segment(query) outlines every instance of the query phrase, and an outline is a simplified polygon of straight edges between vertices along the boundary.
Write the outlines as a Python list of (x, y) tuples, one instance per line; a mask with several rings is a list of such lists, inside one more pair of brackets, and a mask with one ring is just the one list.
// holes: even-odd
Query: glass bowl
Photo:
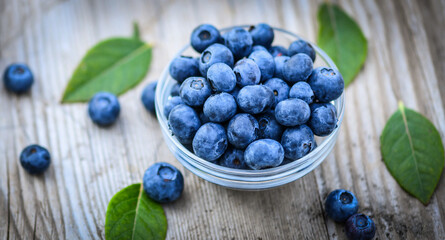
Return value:
[[(172, 134), (171, 130), (169, 129), (167, 120), (164, 114), (164, 106), (169, 98), (170, 93), (172, 88), (176, 82), (169, 74), (169, 63), (164, 69), (158, 82), (155, 99), (155, 103), (157, 118), (160, 124), (163, 135), (167, 145), (176, 158), (183, 166), (196, 175), (201, 178), (218, 185), (234, 189), (243, 190), (260, 190), (272, 188), (280, 186), (296, 180), (302, 177), (313, 170), (324, 161), (335, 145), (343, 118), (344, 112), (344, 93), (336, 100), (332, 102), (337, 110), (338, 124), (337, 128), (328, 136), (321, 138), (316, 137), (318, 147), (304, 157), (284, 165), (273, 168), (258, 170), (247, 170), (227, 168), (210, 162), (198, 157), (191, 151), (181, 144)], [(282, 29), (274, 28), (275, 34), (274, 45), (281, 45), (288, 47), (291, 42), (302, 38), (297, 35)], [(317, 54), (314, 64), (314, 68), (320, 66), (326, 66), (337, 69), (335, 65), (328, 55), (315, 45), (311, 43)], [(175, 57), (180, 55), (199, 56), (188, 44), (179, 51)], [(228, 31), (233, 27), (221, 29), (221, 34)], [(239, 27), (249, 28), (248, 25)]]

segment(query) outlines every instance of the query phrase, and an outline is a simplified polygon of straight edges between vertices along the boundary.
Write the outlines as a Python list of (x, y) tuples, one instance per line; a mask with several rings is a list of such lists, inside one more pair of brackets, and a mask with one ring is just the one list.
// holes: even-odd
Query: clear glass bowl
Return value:
[[(317, 148), (304, 157), (284, 165), (278, 167), (260, 170), (243, 170), (224, 167), (211, 163), (203, 159), (198, 157), (179, 142), (172, 134), (163, 110), (168, 99), (172, 88), (176, 82), (169, 74), (169, 63), (163, 71), (157, 85), (155, 100), (157, 118), (160, 124), (163, 135), (167, 145), (176, 158), (183, 166), (196, 175), (210, 182), (229, 188), (243, 190), (260, 190), (272, 188), (283, 185), (298, 179), (310, 172), (323, 162), (323, 161), (332, 150), (337, 140), (344, 113), (344, 94), (338, 99), (332, 102), (337, 109), (338, 119), (338, 126), (329, 136), (322, 138), (316, 138), (318, 144)], [(282, 29), (274, 28), (275, 34), (274, 45), (281, 45), (288, 47), (291, 42), (302, 38), (297, 35)], [(317, 54), (313, 67), (326, 66), (337, 69), (335, 65), (328, 55), (315, 45), (312, 44)], [(189, 45), (185, 45), (175, 56), (185, 55), (194, 56), (199, 56)], [(233, 27), (221, 29), (221, 34), (233, 28)], [(247, 28), (250, 26), (242, 26), (241, 27)]]

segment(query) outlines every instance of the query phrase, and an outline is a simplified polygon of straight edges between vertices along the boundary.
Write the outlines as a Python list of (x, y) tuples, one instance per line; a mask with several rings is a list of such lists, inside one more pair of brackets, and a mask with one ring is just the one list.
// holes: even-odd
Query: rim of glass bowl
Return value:
[[(344, 100), (344, 91), (338, 99), (333, 101), (337, 109), (338, 121), (337, 126), (331, 134), (323, 138), (323, 142), (315, 148), (312, 152), (301, 158), (287, 164), (277, 167), (259, 170), (235, 169), (221, 166), (210, 162), (197, 156), (192, 152), (181, 144), (172, 134), (168, 126), (167, 120), (163, 113), (163, 105), (161, 110), (160, 104), (163, 98), (162, 93), (166, 93), (166, 89), (169, 85), (167, 80), (176, 81), (169, 76), (169, 70), (170, 62), (164, 69), (159, 80), (155, 96), (156, 115), (159, 122), (164, 133), (171, 133), (167, 137), (171, 140), (180, 151), (189, 157), (186, 161), (190, 165), (203, 171), (202, 167), (206, 168), (206, 173), (217, 177), (226, 179), (229, 174), (231, 181), (239, 181), (252, 182), (274, 180), (301, 171), (309, 166), (317, 160), (316, 156), (320, 155), (330, 141), (335, 141), (337, 133), (341, 126), (344, 114), (345, 107)], [(293, 33), (283, 29), (273, 27), (274, 31), (279, 32), (294, 38), (304, 40), (310, 43), (315, 50), (317, 55), (322, 58), (327, 65), (332, 68), (338, 69), (334, 63), (326, 53), (313, 43), (306, 40)], [(220, 32), (225, 32), (235, 27), (247, 28), (251, 25), (240, 25), (221, 29)], [(174, 57), (179, 56), (191, 46), (187, 43)], [(194, 162), (189, 161), (190, 159)]]

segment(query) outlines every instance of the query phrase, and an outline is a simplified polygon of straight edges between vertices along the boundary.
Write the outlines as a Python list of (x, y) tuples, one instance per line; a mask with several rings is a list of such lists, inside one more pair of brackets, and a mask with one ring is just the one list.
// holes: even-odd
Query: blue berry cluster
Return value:
[(197, 156), (225, 167), (244, 169), (261, 169), (275, 167), (301, 158), (317, 147), (314, 136), (328, 136), (337, 126), (337, 112), (331, 102), (341, 96), (344, 88), (344, 81), (338, 70), (327, 67), (312, 68), (316, 55), (314, 48), (308, 43), (302, 40), (295, 41), (287, 48), (272, 44), (274, 39), (274, 30), (267, 24), (261, 23), (246, 29), (238, 26), (223, 34), (212, 25), (202, 24), (194, 29), (190, 39), (192, 48), (200, 53), (200, 57), (179, 56), (172, 61), (169, 67), (170, 76), (178, 82), (162, 112), (168, 119), (168, 123), (173, 135), (184, 145), (192, 150)]

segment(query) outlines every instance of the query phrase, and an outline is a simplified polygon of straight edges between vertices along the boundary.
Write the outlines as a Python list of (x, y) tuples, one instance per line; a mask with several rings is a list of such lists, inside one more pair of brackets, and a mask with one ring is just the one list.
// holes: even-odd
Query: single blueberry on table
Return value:
[(309, 104), (313, 103), (315, 97), (310, 85), (306, 82), (301, 81), (303, 82), (298, 82), (294, 84), (291, 88), (289, 92), (289, 98), (297, 98), (302, 100)]
[(171, 90), (170, 93), (171, 96), (179, 96), (179, 90), (181, 85), (177, 83), (175, 84), (174, 85)]
[(199, 157), (211, 162), (215, 161), (223, 155), (226, 150), (228, 146), (227, 136), (225, 128), (221, 125), (216, 123), (209, 122), (201, 126), (194, 136), (192, 144), (194, 153)]
[(282, 71), (285, 80), (291, 83), (295, 83), (301, 81), (306, 81), (311, 74), (312, 73), (313, 63), (311, 59), (308, 55), (301, 53), (294, 55), (287, 60), (284, 64)]
[(51, 160), (50, 153), (45, 148), (35, 144), (33, 145), (28, 146), (24, 149), (23, 149), (20, 155), (20, 162), (22, 166), (28, 173), (33, 174), (39, 174), (44, 172), (49, 166), (51, 162)]
[(287, 56), (278, 56), (274, 58), (275, 66), (275, 71), (274, 76), (281, 79), (284, 79), (283, 70), (285, 63), (291, 58)]
[(263, 139), (273, 139), (277, 141), (280, 141), (282, 134), (284, 130), (284, 127), (277, 122), (275, 118), (275, 115), (273, 111), (269, 111), (257, 117), (258, 122), (259, 126), (259, 134), (258, 138)]
[(230, 67), (232, 67), (234, 63), (234, 60), (232, 52), (225, 46), (221, 44), (215, 43), (204, 50), (201, 55), (199, 61), (199, 70), (201, 74), (203, 77), (207, 77), (207, 72), (208, 70), (213, 64), (218, 63), (224, 63), (228, 65)]
[(269, 109), (273, 106), (274, 102), (274, 95), (273, 91), (269, 88), (265, 86), (261, 85), (249, 85), (251, 86), (246, 86), (242, 88), (239, 92), (237, 97), (237, 101), (238, 105), (244, 112), (252, 114), (258, 114), (263, 112)]
[(344, 81), (342, 76), (338, 70), (330, 68), (324, 67), (320, 67), (315, 69), (314, 69), (308, 81), (309, 84), (314, 92), (315, 98), (321, 102), (329, 102), (334, 100), (341, 96), (343, 92), (344, 88)]
[(235, 74), (232, 69), (231, 67), (226, 64), (222, 63), (215, 63), (208, 69), (207, 74), (207, 78), (209, 81), (213, 90), (217, 92), (230, 92), (235, 88), (236, 84), (237, 83)]
[(309, 127), (305, 125), (301, 125), (296, 127), (286, 129), (283, 134), (281, 140), (281, 144), (285, 152), (285, 157), (295, 160), (302, 158), (310, 152), (315, 148), (316, 144), (313, 133)]
[(202, 77), (190, 77), (183, 82), (180, 88), (180, 95), (183, 102), (188, 105), (194, 107), (202, 106), (207, 98), (212, 94), (210, 83), (206, 79)]
[(272, 107), (275, 108), (276, 105), (280, 102), (286, 99), (288, 99), (289, 95), (289, 91), (290, 89), (287, 83), (282, 80), (278, 78), (272, 78), (268, 80), (263, 84), (263, 85), (270, 88), (273, 91), (274, 95), (274, 102)]
[(310, 44), (303, 40), (296, 40), (290, 44), (288, 51), (289, 56), (292, 56), (299, 53), (307, 54), (311, 59), (314, 63), (316, 57), (316, 53), (311, 44)]
[(106, 92), (99, 92), (93, 96), (93, 97), (89, 102), (88, 107), (88, 111), (89, 115), (93, 122), (101, 126), (106, 126), (110, 125), (116, 121), (119, 115), (120, 111), (120, 105), (118, 99), (114, 94)]
[(246, 169), (248, 168), (244, 160), (244, 151), (239, 149), (233, 148), (229, 148), (220, 159), (219, 161), (219, 165), (230, 168), (239, 169)]
[(3, 80), (5, 88), (9, 91), (18, 94), (26, 92), (30, 89), (34, 81), (33, 75), (30, 69), (27, 65), (19, 63), (15, 63), (8, 66), (5, 70), (3, 76)]
[(358, 213), (357, 213), (348, 218), (345, 224), (345, 232), (348, 238), (348, 239), (355, 240), (370, 240), (374, 238), (376, 230), (376, 227), (374, 221), (368, 216), (364, 214)]
[(271, 27), (267, 24), (263, 23), (259, 23), (259, 24), (249, 27), (249, 31), (252, 37), (253, 43), (253, 44), (257, 45), (261, 45), (267, 48), (269, 48), (271, 45), (274, 39), (274, 31), (272, 27)]
[(184, 104), (180, 104), (173, 108), (170, 113), (168, 119), (168, 123), (170, 128), (172, 132), (182, 144), (190, 144), (192, 141), (195, 134), (201, 126), (201, 122), (198, 115), (194, 109)]
[(144, 89), (141, 96), (141, 100), (143, 104), (147, 111), (151, 112), (152, 114), (156, 114), (155, 107), (155, 95), (157, 83), (157, 81), (155, 82), (153, 82), (147, 85)]
[(169, 67), (169, 72), (172, 78), (176, 80), (180, 83), (181, 83), (186, 79), (193, 76), (200, 76), (199, 65), (199, 60), (196, 58), (194, 58), (186, 56), (181, 56), (174, 59), (173, 59)]
[(282, 162), (284, 158), (284, 150), (280, 143), (274, 140), (270, 139), (261, 139), (253, 142), (247, 147), (244, 153), (244, 158), (247, 165), (251, 168), (255, 170), (279, 166)]
[(184, 181), (183, 176), (179, 170), (171, 164), (163, 162), (158, 162), (149, 167), (146, 171), (143, 177), (143, 188), (146, 194), (153, 200), (160, 203), (169, 203), (174, 201), (180, 197), (183, 191), (184, 187)]
[(242, 149), (246, 148), (250, 143), (254, 141), (258, 138), (259, 126), (257, 121), (251, 114), (241, 113), (234, 116), (230, 121), (227, 128), (227, 134), (230, 145), (231, 143), (235, 148)]
[(200, 53), (203, 51), (212, 44), (221, 42), (221, 38), (219, 30), (212, 25), (208, 24), (203, 24), (201, 25), (200, 25), (194, 29), (191, 35), (191, 44), (194, 49), (198, 52)]
[(359, 207), (358, 202), (355, 196), (352, 192), (342, 189), (338, 189), (329, 193), (325, 202), (325, 210), (328, 216), (337, 222), (343, 222), (347, 220), (351, 216), (357, 212)]
[(337, 124), (337, 113), (335, 107), (330, 103), (315, 103), (310, 105), (311, 112), (311, 116), (307, 124), (311, 129), (315, 135), (320, 136), (326, 136), (330, 134), (336, 128)]
[(294, 98), (290, 98), (292, 99), (287, 99), (282, 101), (278, 103), (275, 109), (275, 117), (277, 121), (281, 124), (285, 126), (289, 126), (290, 127), (304, 124), (309, 120), (311, 111), (308, 104), (302, 100)]
[(170, 113), (173, 108), (180, 104), (185, 104), (179, 96), (173, 96), (168, 100), (164, 106), (164, 114), (167, 119)]
[(204, 114), (208, 117), (210, 121), (219, 123), (224, 122), (230, 119), (235, 115), (237, 110), (237, 106), (236, 102), (234, 98), (231, 94), (223, 92), (224, 93), (215, 94), (209, 97), (204, 104), (203, 109)]
[(267, 48), (263, 47), (265, 46), (259, 45), (254, 45), (252, 48), (252, 52), (257, 51), (268, 51)]
[(261, 81), (264, 81), (269, 79), (273, 77), (274, 76), (275, 66), (274, 58), (272, 56), (268, 51), (253, 51), (249, 56), (249, 58), (253, 60), (258, 66), (260, 70), (261, 74)]
[(235, 59), (236, 60), (240, 59), (247, 56), (251, 53), (253, 44), (253, 40), (251, 34), (246, 30), (240, 27), (235, 27), (229, 31), (224, 40), (225, 40), (225, 44), (231, 51), (232, 52)]
[(261, 79), (261, 71), (258, 65), (251, 59), (240, 59), (235, 65), (233, 69), (234, 74), (235, 73), (237, 85), (241, 87), (249, 85), (255, 85), (259, 83)]
[(273, 46), (269, 48), (269, 51), (274, 58), (280, 56), (288, 56), (288, 51), (285, 47), (277, 45), (278, 46)]

